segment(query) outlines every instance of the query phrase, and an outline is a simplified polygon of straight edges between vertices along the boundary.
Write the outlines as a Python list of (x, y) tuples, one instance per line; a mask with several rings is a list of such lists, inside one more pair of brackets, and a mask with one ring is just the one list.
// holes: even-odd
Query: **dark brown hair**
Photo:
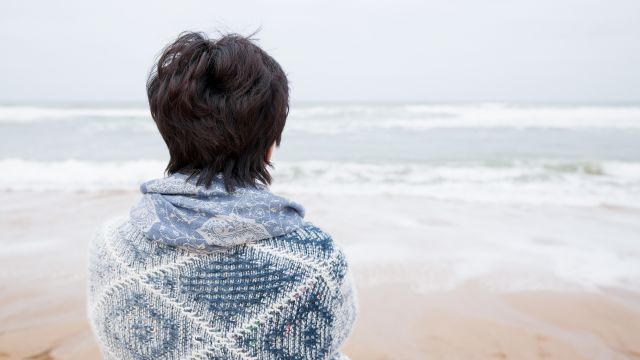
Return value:
[(256, 186), (256, 180), (266, 185), (271, 183), (271, 176), (266, 168), (273, 165), (266, 159), (267, 150), (275, 142), (278, 147), (289, 110), (289, 88), (286, 76), (279, 64), (265, 52), (252, 42), (251, 36), (245, 37), (234, 33), (223, 35), (217, 39), (209, 39), (204, 33), (184, 32), (163, 50), (149, 76), (147, 83), (147, 93), (152, 116), (169, 150), (170, 160), (166, 169), (168, 175), (178, 172), (197, 177), (197, 184), (209, 186), (218, 172), (222, 172), (226, 190), (230, 192), (237, 186)]

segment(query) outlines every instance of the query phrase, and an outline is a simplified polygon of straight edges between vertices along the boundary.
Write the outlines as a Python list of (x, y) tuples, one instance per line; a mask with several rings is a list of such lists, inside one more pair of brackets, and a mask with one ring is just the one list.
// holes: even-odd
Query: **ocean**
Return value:
[[(304, 104), (292, 106), (281, 145), (273, 155), (273, 190), (296, 193), (339, 194), (402, 194), (436, 199), (488, 203), (640, 207), (640, 106), (572, 106), (488, 104)], [(162, 176), (168, 155), (146, 106), (16, 106), (0, 105), (0, 190), (69, 191), (120, 190), (136, 189), (141, 181)]]

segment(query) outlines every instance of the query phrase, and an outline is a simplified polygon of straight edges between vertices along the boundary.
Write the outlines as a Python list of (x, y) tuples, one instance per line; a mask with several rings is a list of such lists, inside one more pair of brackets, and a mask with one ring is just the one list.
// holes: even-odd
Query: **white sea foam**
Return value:
[[(497, 164), (447, 164), (437, 165), (415, 164), (375, 164), (315, 161), (295, 162), (279, 162), (275, 164), (273, 190), (278, 192), (329, 194), (395, 194), (430, 197), (435, 199), (497, 203), (551, 204), (581, 206), (615, 205), (634, 207), (640, 207), (640, 163), (611, 162), (597, 163), (566, 163), (551, 161), (516, 162)], [(117, 162), (110, 161), (104, 162), (71, 160), (55, 162), (42, 162), (17, 159), (0, 159), (0, 189), (11, 190), (63, 190), (136, 189), (142, 181), (162, 176), (166, 162), (155, 160), (144, 160)]]
[(640, 207), (640, 164), (616, 162), (596, 163), (565, 163), (554, 161), (539, 161), (535, 162), (516, 162), (499, 165), (470, 164), (458, 165), (378, 164), (310, 162), (280, 164), (274, 176), (279, 180), (273, 188), (294, 192), (352, 194), (397, 194), (426, 196), (436, 199), (504, 203), (551, 204), (584, 206), (596, 206), (605, 204)]

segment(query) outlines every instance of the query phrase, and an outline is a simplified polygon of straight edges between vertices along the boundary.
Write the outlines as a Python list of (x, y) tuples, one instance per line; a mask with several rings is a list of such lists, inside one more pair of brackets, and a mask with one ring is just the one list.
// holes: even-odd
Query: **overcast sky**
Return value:
[(234, 31), (245, 35), (260, 27), (259, 44), (281, 64), (289, 76), (293, 101), (336, 101), (442, 102), (457, 101), (556, 102), (640, 102), (640, 1), (636, 0), (507, 0), (377, 1), (373, 0), (311, 1), (290, 0), (246, 1), (67, 1), (32, 0), (0, 2), (0, 102), (145, 102), (145, 78), (155, 56), (163, 46), (183, 30)]

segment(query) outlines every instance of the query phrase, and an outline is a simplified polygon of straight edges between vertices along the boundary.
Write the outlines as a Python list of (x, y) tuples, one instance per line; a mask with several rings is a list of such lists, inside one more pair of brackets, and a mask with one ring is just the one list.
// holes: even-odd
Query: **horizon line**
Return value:
[[(525, 106), (529, 105), (542, 106), (640, 106), (640, 100), (630, 101), (607, 101), (603, 100), (593, 101), (536, 100), (426, 100), (406, 100), (301, 100), (290, 101), (290, 106), (337, 105), (374, 106), (378, 105), (382, 106), (405, 105), (506, 105)], [(129, 100), (106, 100), (102, 101), (84, 100), (0, 100), (0, 106), (51, 107), (114, 107), (118, 106), (139, 108), (148, 106), (147, 101)]]

